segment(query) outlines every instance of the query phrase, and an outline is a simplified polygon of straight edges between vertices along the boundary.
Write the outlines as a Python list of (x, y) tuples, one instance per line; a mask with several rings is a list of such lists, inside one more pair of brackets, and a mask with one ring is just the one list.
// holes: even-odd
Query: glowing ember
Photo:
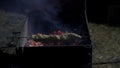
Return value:
[(65, 33), (59, 30), (58, 31), (54, 31), (55, 36), (56, 35), (61, 35)]
[(25, 43), (25, 47), (35, 47), (44, 46), (41, 42), (37, 42), (31, 39), (28, 39), (26, 45)]
[(32, 35), (32, 39), (28, 39), (27, 43), (24, 45), (27, 47), (36, 47), (41, 46), (54, 45), (65, 45), (66, 41), (68, 43), (72, 42), (73, 43), (70, 45), (75, 45), (79, 44), (79, 40), (77, 43), (76, 41), (81, 39), (81, 36), (75, 33), (63, 32), (59, 30), (57, 31), (55, 31), (51, 34), (50, 35), (39, 33), (35, 35)]

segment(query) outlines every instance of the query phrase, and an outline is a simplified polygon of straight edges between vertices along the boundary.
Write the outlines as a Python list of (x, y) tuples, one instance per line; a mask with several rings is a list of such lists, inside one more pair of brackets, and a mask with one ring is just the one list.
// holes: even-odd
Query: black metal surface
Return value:
[(72, 46), (70, 47), (67, 46), (63, 47), (38, 47), (24, 48), (24, 52), (21, 54), (22, 60), (20, 61), (24, 63), (22, 63), (23, 65), (24, 66), (29, 67), (31, 68), (35, 66), (36, 67), (43, 67), (41, 66), (47, 67), (47, 66), (55, 68), (60, 67), (64, 67), (79, 68), (91, 68), (91, 54), (89, 53), (91, 50), (92, 49), (78, 46)]
[(64, 67), (79, 68), (92, 68), (91, 64), (92, 60), (91, 62), (91, 56), (92, 58), (90, 51), (91, 53), (91, 48), (89, 48), (81, 46), (62, 46), (60, 47), (28, 47), (20, 48), (16, 50), (17, 52), (17, 54), (15, 55), (3, 54), (5, 53), (0, 53), (1, 60), (0, 62), (3, 62), (0, 65), (1, 68), (8, 68), (16, 66), (20, 68), (43, 68), (50, 67), (55, 68), (60, 67)]

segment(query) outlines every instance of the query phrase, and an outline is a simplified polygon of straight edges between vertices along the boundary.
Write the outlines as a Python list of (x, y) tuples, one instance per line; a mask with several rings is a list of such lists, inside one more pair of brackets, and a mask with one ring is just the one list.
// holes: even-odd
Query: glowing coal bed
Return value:
[(76, 45), (80, 45), (80, 39), (83, 38), (79, 35), (75, 33), (69, 32), (65, 31), (67, 32), (63, 32), (59, 30), (55, 31), (53, 33), (49, 34), (45, 34), (39, 33), (32, 35), (32, 37), (28, 39), (27, 40), (27, 44), (26, 42), (25, 47), (33, 47), (48, 46), (54, 46), (69, 45), (73, 45), (71, 46)]

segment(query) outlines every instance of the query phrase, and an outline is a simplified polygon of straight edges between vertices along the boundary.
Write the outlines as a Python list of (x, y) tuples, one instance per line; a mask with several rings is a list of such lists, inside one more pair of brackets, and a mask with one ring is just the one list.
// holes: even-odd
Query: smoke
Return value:
[[(70, 2), (70, 4), (69, 4), (69, 0), (15, 0), (10, 1), (8, 0), (4, 0), (4, 5), (5, 5), (7, 9), (14, 11), (18, 13), (22, 13), (28, 16), (29, 20), (28, 18), (28, 24), (30, 25), (27, 25), (31, 27), (27, 29), (32, 31), (29, 32), (32, 33), (32, 32), (35, 33), (39, 31), (39, 32), (41, 31), (42, 32), (46, 32), (44, 33), (54, 31), (55, 29), (66, 30), (68, 31), (68, 28), (67, 29), (66, 25), (68, 26), (68, 24), (72, 23), (76, 24), (74, 22), (76, 21), (72, 20), (77, 17), (73, 16), (74, 14), (71, 13), (75, 11), (70, 9), (74, 7), (71, 7), (75, 5), (74, 4)], [(63, 13), (62, 14), (63, 16), (61, 17), (63, 17), (67, 20), (66, 21), (65, 23), (64, 20), (58, 17), (59, 13), (61, 13), (62, 12), (65, 12), (65, 14)], [(65, 11), (63, 11), (63, 7), (62, 5), (65, 5)], [(69, 10), (67, 11), (66, 11), (66, 7)], [(60, 2), (62, 1), (62, 4)], [(66, 4), (67, 2), (68, 4)], [(76, 15), (78, 15), (77, 13)], [(73, 0), (70, 0), (71, 1)], [(63, 24), (64, 23), (64, 26)]]
[(67, 29), (63, 26), (62, 21), (58, 16), (61, 11), (61, 6), (59, 1), (57, 0), (30, 0), (32, 1), (26, 0), (22, 0), (22, 1), (26, 6), (25, 11), (28, 15), (29, 20), (28, 23), (28, 31), (30, 32), (28, 32), (30, 35), (36, 33), (40, 32), (44, 33), (48, 33), (53, 32), (53, 31), (58, 29), (63, 30)]
[(62, 13), (62, 8), (60, 2), (62, 0), (10, 0), (12, 1), (6, 0), (2, 0), (3, 2), (1, 3), (5, 3), (1, 6), (5, 6), (5, 7), (7, 10), (8, 11), (20, 13), (27, 15), (29, 19), (28, 20), (28, 26), (30, 27), (28, 27), (31, 31), (28, 33), (33, 33), (31, 32), (35, 33), (39, 31), (40, 33), (40, 31), (45, 32), (43, 31), (49, 32), (54, 31), (56, 29), (65, 30), (69, 30), (62, 24), (63, 22), (58, 16), (61, 11)]

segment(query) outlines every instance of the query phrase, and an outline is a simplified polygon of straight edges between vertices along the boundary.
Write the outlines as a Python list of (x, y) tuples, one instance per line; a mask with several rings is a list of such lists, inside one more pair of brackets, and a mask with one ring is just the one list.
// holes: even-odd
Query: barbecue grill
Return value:
[[(60, 5), (57, 4), (53, 2), (47, 5), (43, 8), (47, 8), (45, 9), (39, 9), (35, 8), (27, 12), (25, 12), (27, 17), (27, 19), (24, 25), (23, 31), (19, 32), (16, 33), (21, 35), (17, 35), (16, 37), (18, 40), (17, 44), (16, 45), (16, 54), (18, 57), (18, 62), (20, 66), (26, 66), (26, 68), (35, 68), (44, 66), (44, 67), (48, 66), (49, 67), (53, 67), (57, 68), (58, 66), (61, 67), (70, 67), (77, 68), (75, 67), (84, 68), (91, 68), (91, 51), (92, 53), (91, 42), (87, 24), (88, 23), (87, 18), (86, 11), (85, 0), (69, 0), (71, 1), (65, 0), (59, 0), (57, 3), (59, 2)], [(22, 60), (19, 60), (19, 58), (22, 58)], [(35, 64), (31, 64), (35, 62), (37, 63)], [(56, 8), (57, 6), (57, 10)], [(59, 8), (60, 6), (60, 10)], [(38, 62), (36, 62), (37, 60)], [(40, 63), (38, 63), (39, 61)], [(39, 64), (41, 63), (41, 65)], [(49, 9), (50, 8), (52, 9)], [(26, 45), (27, 44), (29, 45)]]

